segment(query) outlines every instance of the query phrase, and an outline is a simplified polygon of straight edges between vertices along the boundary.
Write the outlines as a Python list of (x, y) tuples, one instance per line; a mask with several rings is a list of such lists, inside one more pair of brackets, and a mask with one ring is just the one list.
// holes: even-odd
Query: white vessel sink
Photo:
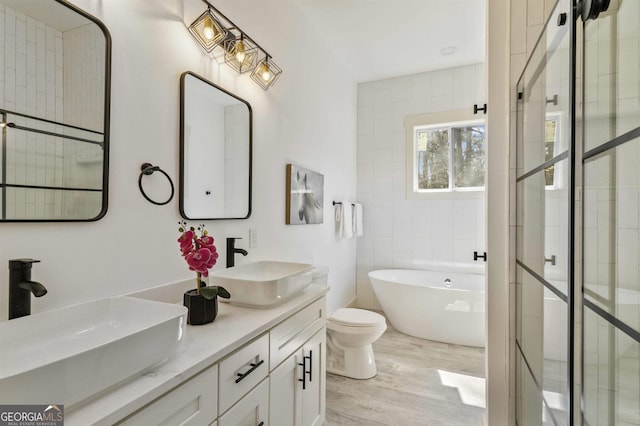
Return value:
[(0, 323), (0, 400), (4, 404), (64, 404), (66, 409), (106, 389), (133, 377), (165, 361), (175, 350), (184, 337), (187, 309), (183, 306), (127, 297), (114, 297), (84, 303), (28, 316)]
[[(253, 307), (267, 308), (287, 300), (307, 287), (311, 282), (313, 265), (304, 263), (269, 261), (260, 261), (241, 265), (212, 273), (209, 280), (210, 285), (221, 285), (230, 292), (231, 296), (228, 303)], [(223, 299), (219, 300), (228, 301)]]

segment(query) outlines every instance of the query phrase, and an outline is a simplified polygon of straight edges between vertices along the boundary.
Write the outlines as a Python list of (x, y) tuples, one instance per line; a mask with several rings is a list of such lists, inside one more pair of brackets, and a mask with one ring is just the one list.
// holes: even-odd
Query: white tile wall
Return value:
[[(585, 166), (586, 186), (591, 188), (584, 193), (585, 241), (585, 280), (588, 284), (608, 286), (615, 279), (616, 287), (631, 291), (625, 294), (624, 300), (625, 306), (618, 306), (617, 316), (636, 329), (640, 328), (640, 302), (639, 263), (640, 219), (639, 215), (640, 183), (640, 172), (638, 168), (640, 149), (637, 142), (630, 142), (616, 149), (613, 160), (605, 158), (590, 162)], [(590, 148), (637, 127), (640, 108), (640, 76), (638, 60), (640, 5), (636, 2), (616, 4), (618, 21), (616, 27), (612, 28), (612, 19), (597, 19), (586, 34), (586, 64), (585, 86), (587, 147)], [(615, 34), (618, 39), (617, 45), (611, 41), (611, 34)], [(611, 167), (615, 167), (615, 178), (611, 177)], [(611, 49), (617, 49), (618, 55), (611, 55)], [(616, 120), (609, 120), (612, 112), (616, 115)]]
[(473, 262), (473, 251), (485, 252), (485, 212), (484, 193), (470, 193), (466, 198), (423, 200), (406, 200), (406, 144), (404, 122), (405, 116), (473, 107), (475, 103), (481, 104), (486, 102), (484, 94), (484, 63), (365, 83), (358, 85), (358, 199), (364, 206), (364, 235), (357, 240), (357, 303), (361, 308), (380, 309), (366, 274), (371, 270), (387, 268), (410, 268), (417, 269), (440, 268), (458, 268), (482, 271), (485, 267)]
[[(62, 121), (79, 126), (102, 130), (103, 114), (104, 56), (95, 46), (103, 36), (99, 30), (90, 26), (80, 27), (63, 33), (7, 6), (0, 5), (0, 107), (55, 121)], [(101, 186), (101, 171), (102, 150), (93, 145), (64, 142), (60, 139), (53, 142), (51, 137), (22, 132), (12, 132), (9, 142), (8, 160), (7, 175), (8, 182), (53, 186), (72, 185), (81, 180), (86, 186), (97, 187)], [(73, 193), (53, 195), (44, 190), (38, 191), (32, 190), (16, 198), (15, 192), (7, 195), (12, 198), (7, 205), (7, 214), (16, 218), (33, 217), (36, 212), (47, 217), (59, 217), (63, 211), (62, 200), (66, 200), (67, 210), (79, 213), (80, 206), (73, 206), (77, 201)], [(101, 201), (99, 195), (82, 204), (90, 216), (98, 213)], [(81, 67), (76, 65), (81, 54), (85, 59), (88, 51), (93, 59)], [(85, 165), (81, 173), (76, 165), (79, 160)], [(63, 62), (67, 62), (64, 69), (73, 70), (63, 75)], [(46, 130), (57, 131), (61, 130), (50, 126)], [(70, 85), (70, 80), (82, 83)], [(75, 52), (71, 56), (62, 52)], [(43, 125), (35, 122), (28, 125)]]
[[(61, 39), (56, 41), (64, 50), (63, 61), (56, 61), (56, 88), (63, 82), (64, 106), (63, 122), (98, 131), (103, 131), (104, 80), (105, 74), (104, 36), (95, 25), (90, 24), (69, 30), (63, 33)], [(71, 187), (80, 185), (95, 188), (101, 187), (101, 176), (103, 151), (98, 145), (61, 141), (64, 163), (63, 182)], [(62, 210), (69, 214), (78, 215), (80, 211), (86, 217), (93, 217), (99, 213), (101, 205), (101, 197), (65, 192), (62, 196), (63, 203)]]
[(64, 51), (64, 62), (56, 60), (57, 83), (64, 79), (64, 122), (85, 128), (102, 131), (103, 127), (104, 84), (105, 74), (104, 35), (96, 25), (90, 24), (64, 32), (61, 39), (56, 41)]
[[(62, 87), (56, 85), (57, 63), (61, 64), (62, 58), (61, 33), (26, 15), (9, 7), (0, 4), (0, 106), (5, 109), (39, 116), (53, 121), (62, 118)], [(46, 185), (55, 185), (56, 166), (55, 153), (43, 135), (21, 132), (10, 132), (8, 139), (8, 157), (7, 182)], [(44, 191), (32, 191), (25, 194), (8, 193), (7, 214), (18, 218), (27, 217), (37, 211), (49, 215), (54, 213), (54, 199), (46, 196)], [(43, 57), (47, 60), (37, 61), (35, 57)]]

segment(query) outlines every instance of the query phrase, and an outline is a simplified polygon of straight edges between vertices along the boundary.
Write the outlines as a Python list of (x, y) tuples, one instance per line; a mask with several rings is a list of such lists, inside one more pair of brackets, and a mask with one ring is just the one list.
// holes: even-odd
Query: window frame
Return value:
[[(547, 112), (545, 116), (545, 126), (548, 121), (555, 121), (555, 132), (554, 149), (551, 158), (554, 158), (562, 153), (566, 148), (561, 145), (562, 132), (565, 131), (564, 126), (564, 114), (560, 111), (555, 112)], [(547, 185), (545, 179), (545, 190), (550, 190), (563, 189), (562, 180), (566, 173), (563, 167), (559, 167), (560, 163), (554, 163), (554, 169), (553, 184)]]
[[(464, 125), (484, 125), (486, 130), (486, 121), (485, 116), (474, 115), (472, 111), (467, 109), (463, 110), (405, 116), (406, 154), (406, 191), (407, 199), (427, 199), (461, 197), (468, 198), (472, 196), (479, 198), (484, 196), (486, 184), (486, 167), (485, 171), (485, 186), (479, 187), (472, 187), (456, 188), (453, 183), (455, 178), (452, 169), (452, 158), (453, 144), (449, 143), (449, 187), (440, 189), (428, 189), (418, 190), (417, 185), (417, 176), (418, 164), (415, 135), (419, 128), (449, 128)], [(486, 156), (486, 133), (485, 135), (485, 160)]]

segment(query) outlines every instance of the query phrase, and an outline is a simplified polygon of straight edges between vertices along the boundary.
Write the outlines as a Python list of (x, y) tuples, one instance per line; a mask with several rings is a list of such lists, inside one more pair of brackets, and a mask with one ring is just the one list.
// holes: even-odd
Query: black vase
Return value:
[(195, 288), (184, 293), (183, 305), (188, 308), (188, 315), (187, 322), (191, 325), (201, 325), (213, 322), (217, 315), (218, 309), (218, 305), (217, 296), (212, 299), (206, 299), (200, 294), (198, 294)]

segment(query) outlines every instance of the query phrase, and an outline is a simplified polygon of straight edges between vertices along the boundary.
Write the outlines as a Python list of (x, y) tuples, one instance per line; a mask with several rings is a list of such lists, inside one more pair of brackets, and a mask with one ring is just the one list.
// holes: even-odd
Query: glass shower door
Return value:
[(582, 367), (583, 421), (584, 425), (636, 425), (640, 423), (640, 149), (640, 2), (636, 0), (619, 0), (610, 2), (609, 9), (594, 20), (585, 21), (583, 28), (584, 59), (583, 124), (583, 233), (583, 349)]
[(518, 84), (517, 124), (516, 219), (516, 421), (518, 426), (567, 425), (572, 423), (572, 332), (572, 307), (573, 251), (569, 248), (573, 237), (573, 178), (570, 165), (573, 157), (572, 129), (573, 111), (573, 55), (572, 2), (567, 0), (560, 0), (556, 5), (532, 53)]

